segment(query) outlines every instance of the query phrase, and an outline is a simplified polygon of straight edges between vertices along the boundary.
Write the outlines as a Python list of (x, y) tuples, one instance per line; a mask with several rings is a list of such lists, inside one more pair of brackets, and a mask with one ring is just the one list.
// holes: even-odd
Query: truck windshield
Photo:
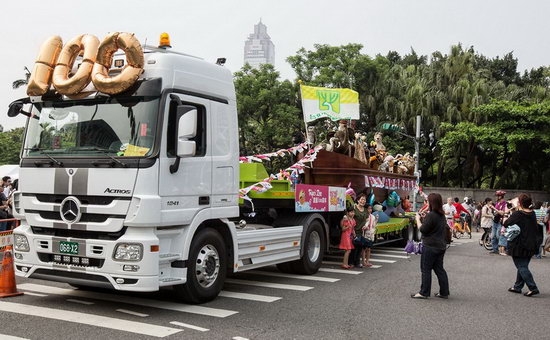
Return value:
[(145, 157), (150, 155), (154, 144), (157, 122), (159, 101), (158, 97), (131, 97), (126, 100), (107, 97), (88, 100), (80, 100), (57, 102), (43, 102), (34, 104), (32, 110), (33, 117), (29, 120), (23, 156), (67, 157), (97, 157), (103, 155), (109, 157)]

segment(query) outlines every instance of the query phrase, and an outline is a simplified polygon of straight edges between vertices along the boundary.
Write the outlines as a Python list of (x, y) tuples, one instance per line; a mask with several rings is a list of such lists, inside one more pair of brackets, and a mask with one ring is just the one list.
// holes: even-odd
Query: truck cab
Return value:
[[(186, 286), (189, 261), (195, 261), (193, 269), (201, 273), (192, 276), (194, 287), (178, 290), (191, 301), (201, 302), (213, 298), (221, 288), (227, 265), (237, 261), (227, 259), (226, 248), (234, 247), (235, 231), (229, 219), (238, 217), (238, 181), (239, 177), (237, 123), (234, 85), (231, 72), (223, 67), (195, 57), (161, 48), (145, 48), (143, 73), (126, 92), (110, 95), (89, 88), (74, 96), (61, 95), (52, 86), (45, 94), (21, 99), (10, 104), (9, 115), (24, 114), (28, 116), (23, 147), (21, 154), (20, 187), (15, 199), (14, 211), (22, 223), (14, 232), (17, 275), (66, 282), (83, 286), (98, 286), (133, 291), (154, 291), (165, 285)], [(110, 73), (115, 75), (125, 63), (125, 53), (118, 53), (114, 58)], [(197, 262), (198, 252), (190, 260), (189, 255), (191, 246), (211, 252)], [(202, 246), (192, 242), (196, 237), (209, 239)], [(209, 244), (219, 245), (220, 250), (213, 250)]]

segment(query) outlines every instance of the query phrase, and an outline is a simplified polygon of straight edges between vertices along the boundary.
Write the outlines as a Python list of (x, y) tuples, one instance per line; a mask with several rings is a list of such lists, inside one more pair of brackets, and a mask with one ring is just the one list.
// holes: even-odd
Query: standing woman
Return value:
[(521, 293), (525, 284), (529, 290), (524, 295), (529, 297), (540, 294), (532, 274), (529, 269), (529, 263), (533, 255), (537, 252), (542, 240), (542, 230), (537, 224), (536, 214), (532, 209), (532, 198), (525, 194), (518, 195), (519, 209), (513, 213), (504, 223), (506, 227), (513, 225), (519, 226), (520, 232), (514, 239), (508, 242), (508, 254), (512, 256), (513, 262), (517, 269), (517, 273), (516, 280), (513, 287), (507, 290), (514, 293)]
[(494, 218), (493, 211), (494, 209), (491, 197), (487, 197), (484, 201), (483, 207), (481, 208), (480, 221), (481, 226), (484, 232), (479, 242), (480, 245), (483, 245), (483, 241), (487, 234), (491, 235), (493, 224), (493, 216)]
[(437, 276), (440, 288), (438, 293), (435, 294), (436, 297), (447, 299), (449, 295), (449, 286), (448, 277), (443, 265), (443, 261), (446, 249), (445, 237), (447, 225), (441, 194), (432, 193), (428, 195), (429, 212), (424, 218), (422, 223), (419, 213), (416, 214), (416, 223), (422, 235), (423, 250), (420, 263), (422, 280), (420, 291), (415, 294), (411, 294), (411, 298), (422, 299), (426, 299), (430, 296), (432, 279), (431, 271), (433, 270)]
[(363, 251), (367, 247), (366, 240), (363, 236), (363, 228), (367, 221), (369, 213), (367, 210), (366, 205), (367, 200), (365, 193), (360, 193), (357, 198), (357, 202), (354, 207), (355, 214), (354, 217), (356, 223), (355, 228), (355, 236), (353, 244), (354, 248), (351, 252), (349, 259), (349, 265), (358, 268), (362, 268), (361, 257)]

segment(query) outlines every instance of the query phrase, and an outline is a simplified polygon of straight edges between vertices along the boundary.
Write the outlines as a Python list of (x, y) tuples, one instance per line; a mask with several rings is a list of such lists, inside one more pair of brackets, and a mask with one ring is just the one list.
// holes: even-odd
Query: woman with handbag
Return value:
[(429, 212), (424, 218), (421, 223), (421, 216), (417, 213), (415, 217), (417, 226), (422, 234), (423, 249), (420, 262), (422, 281), (420, 291), (415, 294), (411, 294), (411, 298), (420, 299), (426, 299), (431, 295), (432, 270), (436, 273), (440, 287), (439, 292), (434, 295), (437, 297), (447, 299), (449, 295), (449, 285), (447, 272), (444, 270), (443, 261), (447, 246), (445, 241), (447, 224), (441, 195), (436, 193), (428, 194)]
[(543, 237), (542, 233), (542, 229), (538, 226), (535, 212), (532, 209), (532, 198), (525, 194), (518, 195), (519, 209), (513, 213), (504, 223), (505, 226), (517, 225), (520, 229), (519, 235), (508, 242), (508, 254), (512, 256), (512, 259), (517, 270), (516, 280), (513, 287), (508, 289), (509, 292), (517, 293), (521, 293), (525, 284), (529, 290), (524, 295), (530, 297), (539, 294), (538, 288), (530, 271), (528, 266), (533, 255), (537, 253)]
[(365, 194), (362, 193), (357, 196), (357, 202), (354, 206), (355, 213), (354, 218), (356, 223), (355, 228), (355, 237), (353, 241), (354, 248), (351, 252), (349, 259), (349, 265), (358, 268), (362, 268), (361, 257), (362, 252), (367, 246), (367, 241), (363, 234), (363, 228), (367, 221), (369, 214), (366, 207), (367, 198)]

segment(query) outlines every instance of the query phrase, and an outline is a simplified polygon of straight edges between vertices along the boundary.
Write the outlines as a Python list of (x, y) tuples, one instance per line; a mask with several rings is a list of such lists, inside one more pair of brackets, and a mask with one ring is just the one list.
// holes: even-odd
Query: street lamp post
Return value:
[(420, 145), (421, 125), (421, 115), (417, 115), (416, 118), (416, 133), (414, 141), (415, 141), (415, 167), (414, 174), (416, 178), (416, 185), (413, 191), (413, 200), (414, 202), (413, 207), (413, 211), (417, 211), (416, 206), (416, 197), (418, 192), (417, 188), (418, 188), (420, 182), (421, 172), (419, 168), (419, 162), (420, 150), (419, 143)]

